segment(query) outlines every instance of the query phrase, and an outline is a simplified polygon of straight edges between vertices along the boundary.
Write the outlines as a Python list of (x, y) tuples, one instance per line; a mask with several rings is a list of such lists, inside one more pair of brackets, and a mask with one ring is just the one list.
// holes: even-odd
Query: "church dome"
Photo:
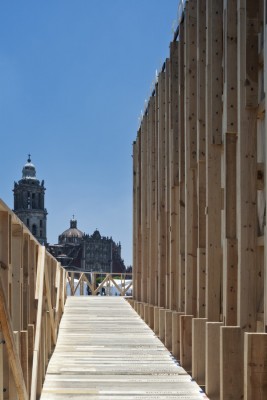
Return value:
[(84, 235), (82, 231), (77, 228), (77, 220), (74, 220), (74, 217), (71, 221), (70, 219), (70, 228), (66, 230), (60, 235), (59, 236), (59, 244), (70, 243), (80, 243)]
[(22, 170), (22, 178), (25, 179), (32, 179), (36, 180), (36, 170), (34, 165), (31, 161), (30, 154), (27, 161), (27, 162), (24, 166)]

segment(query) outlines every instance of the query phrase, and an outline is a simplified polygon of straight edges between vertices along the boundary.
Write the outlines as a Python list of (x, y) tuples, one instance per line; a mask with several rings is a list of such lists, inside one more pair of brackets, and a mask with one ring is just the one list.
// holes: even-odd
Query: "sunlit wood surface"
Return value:
[(203, 394), (197, 384), (191, 381), (191, 377), (176, 362), (161, 342), (125, 300), (120, 297), (89, 297), (69, 297), (66, 303), (65, 312), (61, 322), (57, 345), (49, 364), (41, 398), (42, 400), (59, 399), (117, 399), (121, 400), (132, 399), (203, 399)]

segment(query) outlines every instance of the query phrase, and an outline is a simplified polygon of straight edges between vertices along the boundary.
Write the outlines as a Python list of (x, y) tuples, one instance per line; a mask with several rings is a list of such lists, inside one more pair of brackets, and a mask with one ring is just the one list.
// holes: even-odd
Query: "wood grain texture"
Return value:
[(200, 388), (174, 359), (150, 328), (143, 322), (127, 301), (120, 297), (89, 297), (68, 297), (65, 307), (65, 312), (62, 319), (56, 348), (49, 364), (42, 393), (41, 400), (74, 399), (141, 399), (188, 399), (195, 400), (205, 398)]

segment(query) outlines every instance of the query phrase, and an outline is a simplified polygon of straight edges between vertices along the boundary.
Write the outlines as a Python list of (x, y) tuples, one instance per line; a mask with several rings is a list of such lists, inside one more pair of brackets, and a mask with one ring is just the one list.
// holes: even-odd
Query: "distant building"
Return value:
[(47, 218), (47, 211), (44, 206), (45, 200), (45, 189), (43, 180), (40, 182), (36, 177), (36, 170), (34, 165), (31, 161), (30, 154), (28, 159), (22, 170), (22, 179), (17, 182), (14, 182), (14, 211), (16, 214), (28, 228), (40, 243), (45, 245), (47, 242), (46, 228)]
[(70, 228), (59, 235), (58, 244), (48, 246), (48, 249), (54, 257), (58, 259), (65, 268), (75, 270), (83, 270), (89, 272), (97, 271), (98, 272), (112, 272), (119, 273), (125, 271), (125, 266), (121, 256), (121, 243), (116, 244), (111, 237), (107, 237), (101, 236), (100, 232), (97, 230), (91, 235), (85, 234), (77, 228), (77, 220), (73, 218), (70, 222)]

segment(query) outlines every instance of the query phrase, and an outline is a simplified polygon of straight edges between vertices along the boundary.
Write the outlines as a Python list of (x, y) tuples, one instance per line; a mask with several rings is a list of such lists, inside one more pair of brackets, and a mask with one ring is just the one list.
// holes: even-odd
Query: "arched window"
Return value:
[(37, 234), (37, 228), (35, 224), (33, 224), (32, 227), (32, 234), (35, 235)]

